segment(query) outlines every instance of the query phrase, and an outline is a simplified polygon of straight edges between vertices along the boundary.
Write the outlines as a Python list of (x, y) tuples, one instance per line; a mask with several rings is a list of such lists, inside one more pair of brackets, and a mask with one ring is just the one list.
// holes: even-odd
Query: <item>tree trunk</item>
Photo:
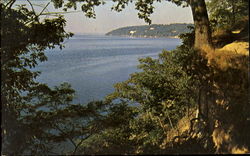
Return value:
[(211, 47), (211, 33), (209, 21), (207, 12), (206, 5), (204, 0), (191, 0), (189, 1), (192, 11), (193, 17), (195, 29), (195, 39), (194, 48), (198, 50), (201, 50), (206, 47)]
[[(189, 6), (190, 4), (192, 10), (193, 18), (195, 29), (195, 34), (194, 49), (198, 52), (204, 54), (209, 53), (212, 48), (212, 39), (211, 34), (210, 23), (208, 17), (208, 15), (205, 2), (204, 0), (189, 0)], [(198, 117), (204, 120), (206, 124), (202, 126), (206, 126), (205, 127), (199, 127), (201, 132), (202, 132), (205, 137), (205, 133), (209, 133), (211, 128), (207, 125), (210, 125), (209, 121), (209, 117), (208, 112), (209, 112), (209, 108), (213, 103), (209, 94), (209, 89), (210, 87), (204, 84), (202, 84), (206, 86), (204, 86), (200, 89), (199, 94), (199, 101), (198, 106), (199, 104), (199, 113)], [(203, 128), (207, 131), (205, 132), (204, 130), (203, 132)]]

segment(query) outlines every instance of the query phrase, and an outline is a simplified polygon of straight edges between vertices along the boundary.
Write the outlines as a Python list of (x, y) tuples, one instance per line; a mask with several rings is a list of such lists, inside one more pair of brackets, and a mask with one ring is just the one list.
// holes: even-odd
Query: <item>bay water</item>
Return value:
[(64, 42), (65, 46), (61, 51), (58, 47), (54, 49), (45, 51), (48, 57), (48, 61), (40, 63), (36, 68), (36, 70), (41, 71), (41, 75), (37, 79), (39, 82), (46, 83), (51, 87), (58, 85), (64, 82), (68, 82), (76, 91), (76, 98), (74, 99), (74, 103), (80, 103), (84, 104), (96, 100), (102, 100), (106, 95), (111, 93), (114, 91), (113, 84), (123, 81), (128, 79), (130, 74), (134, 72), (138, 72), (137, 66), (139, 63), (138, 58), (150, 57), (157, 58), (158, 54), (162, 52), (162, 50), (170, 50), (174, 49), (181, 44), (181, 40), (176, 38), (140, 38), (120, 37), (100, 35), (75, 35)]

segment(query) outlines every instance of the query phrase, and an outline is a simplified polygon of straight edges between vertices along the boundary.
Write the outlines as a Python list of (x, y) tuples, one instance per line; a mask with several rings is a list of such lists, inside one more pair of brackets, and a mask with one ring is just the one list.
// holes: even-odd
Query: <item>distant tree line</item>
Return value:
[(137, 26), (132, 26), (120, 28), (113, 30), (107, 33), (106, 34), (106, 35), (119, 36), (124, 36), (143, 37), (179, 37), (177, 36), (183, 33), (187, 33), (191, 31), (188, 27), (193, 26), (193, 24), (173, 24), (165, 25), (155, 24), (151, 24), (153, 25)]

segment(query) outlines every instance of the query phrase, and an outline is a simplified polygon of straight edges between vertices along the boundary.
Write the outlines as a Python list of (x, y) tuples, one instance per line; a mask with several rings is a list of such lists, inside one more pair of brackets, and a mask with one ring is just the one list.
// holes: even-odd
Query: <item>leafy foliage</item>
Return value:
[(209, 15), (211, 23), (214, 26), (212, 27), (217, 27), (227, 29), (237, 29), (237, 28), (243, 17), (248, 15), (249, 10), (249, 2), (246, 0), (236, 0), (238, 1), (232, 0), (212, 0), (207, 2), (208, 12), (209, 10), (210, 15)]
[[(145, 22), (151, 24), (151, 21), (150, 16), (153, 12), (154, 10), (154, 6), (152, 5), (156, 2), (160, 2), (163, 0), (135, 0), (137, 1), (129, 0), (112, 0), (115, 4), (113, 5), (111, 9), (116, 11), (119, 12), (123, 10), (129, 3), (133, 3), (133, 1), (135, 5), (135, 9), (138, 10), (138, 18), (143, 19), (144, 19)], [(66, 12), (68, 8), (72, 8), (77, 9), (77, 3), (80, 3), (82, 11), (84, 12), (87, 17), (94, 18), (96, 17), (95, 10), (94, 10), (96, 6), (102, 5), (106, 4), (104, 0), (68, 0), (70, 1), (64, 3), (64, 1), (62, 0), (52, 0), (53, 3), (56, 8), (63, 8)], [(174, 3), (176, 4), (176, 5), (185, 7), (189, 5), (187, 0), (167, 0)]]
[(132, 102), (139, 103), (144, 111), (149, 111), (157, 115), (163, 115), (165, 111), (164, 109), (168, 110), (172, 119), (176, 119), (180, 117), (189, 104), (191, 99), (187, 97), (189, 92), (188, 85), (190, 79), (177, 63), (176, 65), (173, 61), (173, 54), (169, 52), (165, 51), (159, 56), (159, 59), (155, 60), (151, 58), (140, 59), (139, 69), (143, 70), (143, 72), (133, 73), (130, 78), (126, 81), (115, 85), (115, 92), (108, 96), (108, 100), (112, 100), (116, 98), (123, 99)]
[(63, 47), (62, 43), (65, 38), (69, 38), (73, 34), (64, 32), (65, 22), (66, 22), (62, 16), (58, 16), (55, 18), (40, 20), (40, 15), (38, 16), (34, 10), (28, 10), (25, 6), (21, 5), (13, 10), (12, 6), (15, 1), (9, 1), (10, 3), (1, 4), (1, 85), (2, 119), (3, 154), (38, 154), (42, 153), (47, 154), (64, 150), (60, 143), (68, 144), (72, 144), (74, 147), (63, 152), (68, 152), (75, 153), (81, 143), (94, 133), (101, 131), (103, 127), (99, 126), (96, 122), (101, 122), (104, 117), (106, 105), (102, 102), (93, 102), (85, 106), (78, 104), (71, 104), (74, 97), (74, 91), (69, 84), (65, 83), (52, 89), (45, 84), (39, 83), (34, 80), (39, 76), (40, 72), (32, 70), (39, 62), (48, 60), (43, 51), (48, 48), (53, 48), (56, 46)]
[(24, 95), (34, 90), (41, 91), (41, 85), (33, 80), (41, 73), (29, 70), (30, 68), (34, 68), (40, 61), (45, 61), (47, 58), (43, 51), (47, 48), (53, 48), (57, 45), (61, 47), (64, 39), (73, 35), (64, 31), (65, 21), (61, 16), (53, 19), (45, 19), (44, 21), (40, 21), (33, 11), (30, 11), (22, 5), (15, 9), (8, 7), (8, 5), (1, 4), (1, 77), (1, 88), (2, 112), (4, 117), (2, 120), (2, 124), (3, 128), (2, 135), (4, 139), (4, 146), (11, 152), (19, 151), (23, 146), (17, 140), (13, 141), (12, 138), (20, 138), (20, 142), (23, 137), (18, 137), (23, 131), (21, 127), (23, 127), (20, 117), (24, 108), (31, 107), (33, 106), (27, 104)]
[(169, 130), (176, 127), (178, 120), (184, 116), (188, 109), (195, 106), (195, 100), (196, 96), (193, 92), (196, 88), (191, 85), (195, 82), (191, 78), (183, 69), (178, 60), (183, 59), (180, 56), (187, 58), (184, 54), (177, 54), (177, 51), (164, 51), (160, 54), (158, 59), (146, 58), (140, 59), (140, 65), (137, 67), (143, 71), (131, 74), (129, 79), (123, 82), (115, 84), (115, 92), (106, 97), (106, 101), (120, 100), (125, 101), (139, 107), (139, 116), (130, 122), (131, 133), (129, 138), (137, 145), (134, 153), (143, 153), (143, 154), (155, 152), (162, 152), (161, 148), (164, 141)]
[(101, 124), (104, 125), (105, 129), (101, 132), (94, 135), (84, 142), (80, 148), (79, 149), (79, 154), (133, 154), (136, 145), (133, 141), (129, 139), (132, 131), (130, 124), (138, 115), (138, 109), (123, 102), (120, 103), (112, 104), (112, 106), (108, 109), (106, 117)]

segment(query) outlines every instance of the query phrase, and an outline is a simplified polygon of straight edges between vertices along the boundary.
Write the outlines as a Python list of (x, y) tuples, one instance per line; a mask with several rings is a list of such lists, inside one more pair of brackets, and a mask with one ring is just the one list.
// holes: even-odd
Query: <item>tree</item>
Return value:
[[(40, 84), (34, 80), (39, 74), (40, 72), (28, 70), (34, 67), (41, 61), (45, 61), (47, 58), (43, 52), (46, 48), (52, 48), (57, 45), (62, 46), (61, 42), (66, 38), (70, 37), (72, 34), (64, 32), (65, 20), (60, 16), (53, 19), (45, 19), (44, 21), (40, 21), (37, 15), (32, 11), (30, 11), (22, 5), (15, 9), (11, 8), (15, 1), (8, 1), (0, 4), (1, 10), (1, 91), (2, 113), (2, 126), (3, 148), (7, 149), (11, 152), (19, 151), (22, 147), (16, 139), (19, 137), (21, 142), (20, 132), (21, 134), (23, 125), (20, 118), (23, 113), (23, 108), (32, 107), (32, 105), (27, 105), (25, 98), (26, 94), (32, 91), (32, 89), (37, 88)], [(19, 145), (17, 147), (13, 144)]]
[(64, 31), (65, 21), (63, 17), (59, 15), (53, 18), (47, 18), (40, 20), (49, 2), (41, 12), (37, 13), (34, 9), (32, 4), (28, 1), (31, 6), (31, 10), (27, 9), (24, 4), (12, 9), (15, 0), (11, 1), (6, 1), (0, 4), (1, 10), (1, 83), (2, 124), (1, 126), (2, 144), (2, 154), (55, 154), (53, 148), (63, 143), (67, 142), (73, 144), (73, 149), (68, 149), (69, 154), (76, 153), (81, 143), (93, 134), (102, 130), (102, 127), (96, 122), (101, 122), (105, 116), (100, 113), (104, 113), (107, 105), (102, 102), (93, 102), (87, 105), (71, 104), (74, 97), (74, 91), (69, 84), (62, 84), (54, 88), (50, 88), (45, 84), (36, 82), (36, 78), (41, 72), (32, 70), (38, 63), (48, 60), (43, 51), (47, 48), (54, 48), (56, 45), (62, 48), (64, 39), (68, 38), (73, 35)]
[(137, 120), (134, 120), (133, 139), (141, 144), (137, 147), (145, 153), (148, 148), (148, 153), (150, 151), (149, 147), (153, 148), (158, 147), (162, 144), (164, 139), (165, 139), (169, 129), (176, 127), (178, 120), (182, 118), (188, 112), (189, 108), (193, 108), (195, 101), (195, 95), (190, 87), (192, 81), (188, 75), (183, 71), (176, 59), (176, 53), (165, 51), (159, 55), (159, 59), (145, 58), (140, 60), (140, 65), (137, 67), (143, 71), (141, 72), (133, 73), (127, 81), (115, 84), (115, 91), (106, 97), (106, 100), (110, 101), (117, 100), (122, 100), (135, 105), (139, 105), (140, 111), (140, 115)]

